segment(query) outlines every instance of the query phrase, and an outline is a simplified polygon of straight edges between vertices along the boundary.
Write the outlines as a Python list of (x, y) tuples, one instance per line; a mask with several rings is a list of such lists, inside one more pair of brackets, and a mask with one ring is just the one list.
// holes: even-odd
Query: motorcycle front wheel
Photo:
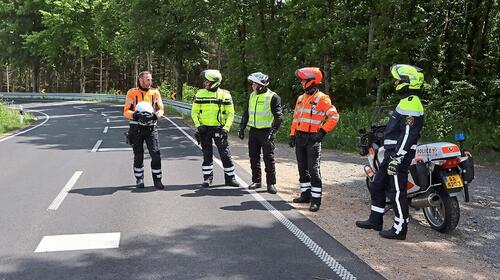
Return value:
[(458, 224), (460, 217), (460, 210), (458, 201), (456, 197), (451, 197), (446, 193), (438, 193), (440, 198), (439, 203), (437, 206), (426, 207), (422, 209), (425, 217), (427, 221), (433, 229), (442, 233), (448, 233), (454, 230)]

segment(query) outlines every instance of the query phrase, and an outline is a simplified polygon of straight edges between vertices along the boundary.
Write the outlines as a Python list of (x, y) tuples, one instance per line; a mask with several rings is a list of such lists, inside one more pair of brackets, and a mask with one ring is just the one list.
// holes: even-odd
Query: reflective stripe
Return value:
[(310, 182), (306, 182), (304, 183), (300, 183), (300, 186), (303, 187), (311, 187), (311, 183)]
[(425, 115), (422, 112), (407, 110), (402, 109), (398, 106), (396, 109), (396, 111), (402, 115), (413, 116), (417, 117)]
[(416, 150), (417, 146), (418, 145), (412, 145), (410, 148), (414, 150)]
[[(397, 213), (394, 213), (395, 217), (395, 219), (403, 220), (401, 206), (399, 201), (399, 197), (400, 193), (399, 184), (397, 175), (393, 175), (394, 184), (396, 192), (395, 198), (394, 199), (396, 203), (397, 207)], [(401, 232), (403, 224), (401, 223), (399, 224), (395, 223), (393, 227), (397, 230), (396, 231), (395, 233), (398, 234)], [(398, 218), (398, 214), (402, 216)]]
[(310, 190), (310, 187), (301, 187), (301, 192), (306, 192), (304, 191)]
[(144, 171), (144, 167), (140, 168), (138, 168), (134, 167), (134, 171), (139, 172), (140, 172)]
[(129, 120), (129, 124), (140, 124), (138, 123), (140, 122), (131, 120), (130, 122)]
[(311, 192), (311, 196), (315, 198), (321, 198), (321, 193)]
[(230, 176), (234, 176), (234, 172), (230, 171), (232, 172), (225, 172), (225, 175)]
[(262, 126), (268, 126), (270, 127), (272, 125), (273, 121), (269, 121), (271, 122), (253, 122), (250, 124), (249, 125), (249, 126), (253, 126), (257, 127)]
[(212, 174), (213, 173), (212, 170), (208, 170), (210, 171), (202, 171), (203, 174), (208, 175)]
[(297, 118), (299, 119), (294, 119), (293, 122), (299, 122), (315, 124), (320, 124), (323, 122), (320, 120), (314, 120), (306, 118)]
[(322, 188), (315, 187), (311, 187), (311, 191), (313, 192), (317, 192), (321, 193), (322, 189)]
[(258, 116), (273, 116), (272, 112), (263, 112), (249, 111), (249, 115), (250, 114)]
[(330, 108), (330, 109), (326, 111), (326, 114), (329, 114), (331, 112), (336, 112), (336, 111), (335, 107), (334, 107)]
[(154, 176), (158, 179), (161, 179), (162, 178), (162, 174), (157, 174)]
[(301, 113), (312, 113), (312, 115), (316, 115), (323, 116), (326, 114), (325, 112), (313, 110), (304, 108), (299, 108), (301, 109), (296, 110), (296, 112)]
[(371, 210), (378, 213), (382, 213), (383, 214), (385, 210), (384, 208), (376, 207), (378, 206), (371, 205)]
[(224, 168), (224, 170), (225, 172), (234, 171), (235, 167), (233, 165), (232, 167)]
[(398, 144), (397, 143), (397, 142), (398, 141), (394, 140), (385, 139), (384, 141), (384, 145)]
[(398, 154), (402, 155), (406, 154), (406, 150), (405, 152), (404, 147), (405, 146), (409, 135), (410, 126), (408, 125), (406, 125), (405, 134), (402, 142), (400, 146), (400, 148), (397, 153)]
[(202, 169), (205, 170), (212, 170), (213, 169), (213, 165), (209, 165), (211, 166), (202, 166)]
[(152, 173), (161, 173), (161, 169), (152, 169), (152, 171), (151, 169)]
[(137, 177), (142, 177), (143, 175), (143, 173), (134, 173), (134, 176)]

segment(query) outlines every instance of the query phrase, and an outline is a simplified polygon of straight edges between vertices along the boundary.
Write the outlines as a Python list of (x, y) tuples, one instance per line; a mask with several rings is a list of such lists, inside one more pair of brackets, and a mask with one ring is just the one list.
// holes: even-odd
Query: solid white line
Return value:
[(34, 252), (36, 253), (45, 252), (67, 251), (74, 250), (106, 249), (113, 248), (119, 248), (120, 232), (114, 232), (112, 233), (105, 233), (83, 234), (62, 235), (44, 236)]
[(107, 133), (108, 132), (108, 128), (110, 127), (106, 126), (103, 131), (103, 133)]
[(98, 140), (91, 151), (92, 152), (97, 152), (99, 148), (100, 144), (101, 146), (102, 140)]
[(50, 205), (47, 210), (57, 210), (67, 195), (68, 193), (75, 184), (83, 172), (81, 171), (76, 171), (70, 179), (63, 188), (58, 195)]
[(0, 142), (2, 142), (19, 135), (23, 134), (36, 128), (45, 124), (50, 118), (46, 113), (40, 111), (32, 110), (27, 110), (27, 112), (36, 112), (44, 115), (45, 116), (45, 120), (41, 123), (35, 126), (17, 133), (4, 138), (0, 139)]
[(101, 148), (97, 150), (99, 151), (97, 152), (104, 152), (121, 151), (132, 151), (132, 148)]
[(112, 129), (116, 129), (129, 128), (129, 126), (111, 126), (108, 128)]
[(93, 109), (89, 109), (89, 111), (91, 111), (97, 113), (97, 111)]
[[(240, 184), (244, 188), (259, 202), (274, 216), (307, 247), (319, 258), (334, 272), (342, 279), (356, 280), (356, 277), (345, 268), (336, 260), (299, 228), (294, 224), (279, 211), (275, 208), (257, 192), (248, 189), (248, 184), (235, 174), (236, 179)], [(197, 144), (193, 138), (168, 117), (163, 117), (170, 122), (198, 147), (201, 149), (201, 146)], [(214, 158), (214, 162), (223, 168), (222, 162), (218, 158)]]

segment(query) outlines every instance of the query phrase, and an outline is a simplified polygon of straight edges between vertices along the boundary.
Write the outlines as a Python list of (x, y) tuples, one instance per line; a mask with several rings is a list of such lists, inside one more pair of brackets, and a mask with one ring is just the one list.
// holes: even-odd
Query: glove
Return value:
[(289, 139), (289, 145), (291, 148), (295, 147), (296, 143), (296, 137), (294, 136), (290, 136)]
[(201, 140), (200, 133), (199, 131), (196, 131), (194, 135), (195, 138), (199, 146), (201, 144)]
[(141, 113), (138, 111), (134, 111), (132, 115), (132, 118), (134, 121), (138, 121)]
[(240, 128), (238, 132), (238, 137), (242, 140), (244, 139), (245, 135), (244, 136), (245, 132), (245, 128), (241, 127)]
[(226, 139), (228, 138), (228, 131), (222, 128), (221, 129), (220, 134), (221, 138)]
[(158, 115), (155, 113), (153, 113), (152, 120), (154, 121), (158, 120)]
[(399, 167), (403, 158), (403, 156), (399, 155), (394, 155), (396, 156), (392, 156), (388, 166), (387, 169), (387, 174), (392, 176), (398, 174)]
[(324, 137), (327, 133), (326, 131), (321, 128), (320, 129), (313, 137), (313, 140), (315, 143), (320, 142), (322, 141)]
[(147, 123), (154, 120), (153, 117), (155, 114), (148, 112), (142, 112), (141, 114), (140, 112), (139, 118), (141, 122), (146, 123)]
[(202, 125), (198, 126), (197, 129), (199, 134), (203, 134), (207, 132), (208, 130), (208, 128), (206, 126)]
[(276, 131), (272, 130), (271, 130), (269, 134), (268, 139), (271, 143), (272, 142), (275, 140), (276, 136)]

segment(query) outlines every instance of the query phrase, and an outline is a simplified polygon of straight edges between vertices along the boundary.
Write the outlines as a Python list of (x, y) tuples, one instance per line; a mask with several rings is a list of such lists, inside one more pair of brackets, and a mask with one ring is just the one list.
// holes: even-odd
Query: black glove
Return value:
[(142, 123), (147, 123), (151, 121), (153, 121), (153, 115), (155, 114), (148, 112), (142, 112), (141, 114), (140, 112), (139, 118)]
[(228, 138), (228, 131), (222, 128), (220, 128), (220, 134), (221, 138), (226, 139)]
[(134, 111), (132, 115), (132, 118), (134, 121), (138, 121), (139, 119), (139, 117), (141, 113), (138, 111)]
[(242, 140), (244, 139), (245, 135), (245, 128), (241, 127), (240, 128), (238, 132), (238, 137)]
[(271, 143), (272, 142), (275, 140), (276, 136), (276, 131), (272, 129), (271, 130), (269, 134), (268, 139)]
[(315, 143), (320, 142), (322, 141), (324, 137), (327, 133), (326, 131), (321, 128), (320, 129), (313, 137), (313, 140)]
[(153, 113), (152, 120), (154, 121), (158, 120), (158, 115), (155, 113)]
[(290, 136), (289, 139), (289, 145), (291, 148), (295, 147), (296, 143), (296, 137), (294, 136)]
[(206, 126), (202, 125), (200, 125), (197, 129), (199, 133), (199, 134), (203, 134), (207, 132), (208, 130), (208, 128)]
[(199, 131), (196, 131), (194, 135), (195, 138), (199, 146), (201, 144), (201, 140), (200, 133)]

